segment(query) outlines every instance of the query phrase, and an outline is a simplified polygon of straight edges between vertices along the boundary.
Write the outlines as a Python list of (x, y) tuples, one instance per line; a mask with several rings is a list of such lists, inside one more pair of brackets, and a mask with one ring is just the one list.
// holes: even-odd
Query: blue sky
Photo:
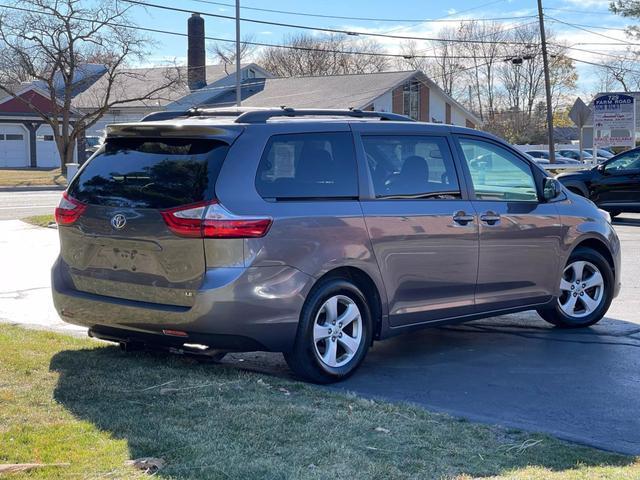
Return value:
[[(400, 35), (437, 36), (438, 30), (447, 25), (457, 25), (453, 23), (423, 22), (419, 20), (436, 18), (457, 19), (504, 17), (518, 17), (537, 14), (536, 0), (456, 0), (445, 2), (422, 0), (399, 0), (394, 2), (378, 0), (325, 0), (316, 2), (288, 0), (241, 0), (242, 6), (294, 11), (328, 15), (398, 19), (403, 21), (384, 22), (347, 20), (296, 16), (247, 10), (242, 10), (241, 16), (256, 19), (343, 29), (378, 32), (390, 32)], [(628, 25), (628, 20), (607, 12), (609, 0), (545, 0), (546, 15), (563, 21), (585, 25), (596, 33), (622, 40), (629, 41), (621, 29)], [(135, 21), (142, 26), (181, 32), (186, 32), (186, 21), (189, 14), (136, 6), (132, 10)], [(186, 52), (186, 38), (153, 34), (156, 44), (145, 64), (161, 64), (170, 61), (185, 62)], [(288, 34), (300, 31), (295, 29), (242, 22), (242, 32), (252, 36), (256, 42), (279, 43)], [(559, 38), (573, 45), (577, 43), (615, 43), (610, 39), (548, 20), (549, 27), (554, 30)], [(168, 0), (148, 0), (148, 2), (205, 12), (234, 15), (234, 8), (195, 0), (183, 0), (179, 2)], [(205, 17), (207, 36), (234, 39), (234, 21)], [(580, 66), (579, 71), (581, 79), (580, 87), (586, 92), (594, 88), (594, 79), (588, 66)], [(609, 53), (620, 53), (626, 47), (599, 45), (580, 45), (579, 48)], [(581, 60), (596, 61), (605, 57), (590, 53), (574, 50), (571, 55)], [(400, 42), (393, 40), (379, 40), (390, 52), (397, 51)], [(505, 24), (511, 26), (536, 20), (532, 18), (504, 20)], [(220, 3), (234, 4), (233, 0), (219, 0)]]

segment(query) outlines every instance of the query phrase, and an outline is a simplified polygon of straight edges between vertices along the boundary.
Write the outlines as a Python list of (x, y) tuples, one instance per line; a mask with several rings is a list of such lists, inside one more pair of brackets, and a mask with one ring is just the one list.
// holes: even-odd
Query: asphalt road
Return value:
[(17, 219), (37, 215), (52, 213), (55, 207), (58, 203), (62, 192), (53, 190), (51, 191), (0, 191), (0, 220)]
[[(592, 328), (576, 331), (564, 331), (551, 327), (532, 312), (495, 317), (462, 325), (430, 329), (376, 343), (359, 371), (350, 379), (329, 388), (350, 391), (366, 397), (415, 403), (431, 410), (446, 412), (467, 419), (549, 433), (562, 438), (624, 453), (640, 455), (640, 215), (625, 215), (615, 224), (623, 245), (622, 293), (612, 305), (605, 319)], [(62, 323), (53, 309), (49, 287), (49, 268), (57, 253), (58, 243), (56, 230), (30, 226), (18, 221), (0, 222), (0, 263), (9, 275), (0, 275), (0, 321), (32, 325), (82, 335), (83, 329)], [(279, 353), (228, 354), (223, 363), (287, 378), (291, 375)]]

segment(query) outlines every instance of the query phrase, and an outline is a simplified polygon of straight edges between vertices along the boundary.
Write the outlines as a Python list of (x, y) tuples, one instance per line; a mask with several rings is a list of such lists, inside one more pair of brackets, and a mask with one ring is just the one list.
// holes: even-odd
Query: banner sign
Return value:
[(611, 94), (598, 96), (594, 101), (593, 123), (594, 127), (594, 147), (612, 147), (616, 146), (627, 147), (635, 147), (635, 134), (636, 130), (635, 107), (634, 97), (629, 95), (619, 94)]

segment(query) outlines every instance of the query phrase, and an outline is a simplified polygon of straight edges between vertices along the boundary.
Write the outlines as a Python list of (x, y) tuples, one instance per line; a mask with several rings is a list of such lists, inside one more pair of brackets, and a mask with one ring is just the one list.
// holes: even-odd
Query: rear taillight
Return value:
[(58, 206), (55, 210), (55, 220), (58, 225), (70, 225), (77, 221), (78, 219), (87, 208), (86, 204), (79, 201), (68, 195), (67, 192), (64, 192)]
[(186, 237), (207, 238), (253, 238), (265, 236), (273, 220), (268, 217), (254, 217), (234, 215), (217, 202), (217, 201), (188, 205), (165, 210), (160, 212), (169, 229), (178, 235)]

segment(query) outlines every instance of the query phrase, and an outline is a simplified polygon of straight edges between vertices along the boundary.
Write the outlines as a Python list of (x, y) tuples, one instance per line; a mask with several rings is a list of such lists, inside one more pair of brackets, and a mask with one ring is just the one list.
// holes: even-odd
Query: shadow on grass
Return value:
[[(90, 349), (60, 351), (52, 359), (49, 367), (60, 375), (54, 394), (55, 399), (74, 415), (128, 442), (131, 458), (162, 457), (168, 464), (157, 476), (181, 479), (221, 478), (438, 478), (466, 474), (476, 477), (495, 475), (532, 466), (555, 471), (571, 470), (577, 466), (624, 466), (633, 462), (631, 458), (564, 443), (548, 437), (469, 423), (443, 415), (428, 413), (416, 407), (374, 402), (279, 378), (261, 375), (222, 365), (197, 363), (189, 359), (152, 353), (124, 354), (114, 347), (98, 347)], [(546, 478), (543, 474), (529, 478)]]

